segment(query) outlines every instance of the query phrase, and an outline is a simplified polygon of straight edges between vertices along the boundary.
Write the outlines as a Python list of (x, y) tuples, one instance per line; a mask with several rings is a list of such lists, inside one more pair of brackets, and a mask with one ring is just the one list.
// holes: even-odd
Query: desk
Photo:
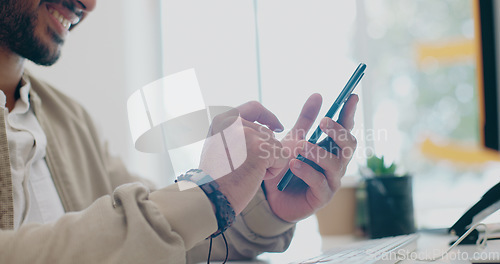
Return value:
[[(500, 263), (500, 240), (489, 240), (486, 247), (483, 251), (474, 245), (460, 245), (455, 248), (442, 259), (434, 262), (418, 262), (421, 263), (450, 263), (457, 264), (462, 263), (466, 264), (475, 263)], [(401, 262), (402, 264), (415, 263), (415, 257), (422, 258), (431, 258), (439, 256), (445, 253), (450, 246), (449, 243), (455, 238), (449, 235), (422, 233), (417, 242), (417, 250), (410, 256), (408, 260)]]
[[(417, 250), (409, 255), (407, 260), (401, 261), (400, 264), (419, 263), (434, 263), (468, 264), (472, 263), (469, 259), (474, 257), (475, 251), (480, 253), (476, 256), (485, 263), (500, 263), (500, 240), (488, 241), (488, 245), (486, 249), (482, 251), (477, 251), (476, 246), (459, 246), (450, 252), (444, 259), (432, 262), (423, 262), (414, 260), (417, 258), (429, 258), (438, 256), (444, 253), (449, 247), (449, 243), (454, 237), (443, 234), (421, 233), (417, 243), (418, 247)], [(322, 245), (316, 250), (310, 247), (306, 247), (299, 251), (294, 250), (283, 253), (267, 253), (262, 255), (256, 261), (244, 262), (231, 262), (229, 263), (252, 264), (280, 264), (303, 260), (320, 254), (322, 250), (325, 250), (363, 240), (353, 236), (328, 236), (320, 238)]]
[[(319, 236), (317, 221), (315, 217), (310, 217), (298, 223), (293, 240), (288, 250), (283, 253), (265, 253), (259, 256), (257, 260), (248, 262), (231, 262), (229, 263), (248, 264), (283, 264), (307, 259), (321, 254), (321, 252), (333, 248), (349, 244), (363, 239), (352, 235), (338, 236)], [(424, 255), (427, 251), (429, 255), (422, 257), (431, 257), (430, 255), (436, 251), (440, 251), (431, 256), (433, 257), (440, 254), (448, 249), (449, 242), (454, 238), (446, 234), (426, 233), (421, 233), (418, 242), (418, 248), (416, 252)], [(488, 241), (488, 252), (496, 253), (500, 255), (500, 240)], [(451, 253), (456, 255), (458, 251), (463, 252), (468, 252), (467, 254), (472, 255), (475, 248), (474, 246), (460, 246)], [(465, 263), (470, 264), (470, 261), (458, 260), (453, 260), (448, 259), (431, 263)], [(416, 263), (415, 261), (408, 260), (401, 262), (405, 264), (410, 263)], [(497, 263), (500, 263), (500, 256), (497, 257)], [(215, 264), (221, 262), (212, 262)], [(417, 262), (417, 263), (424, 263), (426, 262)]]

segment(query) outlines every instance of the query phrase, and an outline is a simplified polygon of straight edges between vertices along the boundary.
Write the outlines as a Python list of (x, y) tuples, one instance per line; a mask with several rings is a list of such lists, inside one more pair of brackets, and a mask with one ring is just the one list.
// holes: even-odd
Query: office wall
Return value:
[(207, 1), (203, 0), (163, 0), (162, 5), (163, 32), (165, 46), (163, 59), (166, 75), (190, 68), (195, 68), (205, 101), (207, 105), (228, 105), (235, 106), (250, 100), (258, 100), (255, 34), (255, 25), (253, 11), (253, 0), (244, 1), (224, 0)]
[[(164, 0), (162, 9), (164, 24), (163, 32), (165, 39), (164, 65), (167, 74), (195, 66), (207, 104), (225, 104), (234, 106), (250, 100), (262, 99), (263, 103), (277, 114), (288, 129), (293, 125), (302, 105), (308, 96), (317, 91), (325, 96), (324, 114), (357, 65), (352, 59), (350, 43), (352, 38), (355, 15), (355, 2), (323, 0), (304, 1), (298, 0), (248, 1), (216, 0), (212, 1), (196, 0)], [(258, 44), (256, 40), (256, 31), (258, 31)], [(255, 13), (254, 4), (258, 5)], [(261, 86), (259, 93), (259, 77)]]

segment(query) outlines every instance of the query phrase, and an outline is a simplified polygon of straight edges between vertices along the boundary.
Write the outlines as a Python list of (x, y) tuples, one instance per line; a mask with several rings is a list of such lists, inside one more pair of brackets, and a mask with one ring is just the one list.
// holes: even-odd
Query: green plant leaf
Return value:
[(389, 166), (391, 167), (386, 168), (385, 174), (394, 174), (396, 170), (396, 166), (395, 163), (393, 163)]
[(367, 167), (374, 172), (375, 175), (394, 174), (396, 170), (397, 167), (395, 163), (392, 163), (388, 168), (385, 164), (385, 161), (384, 156), (378, 157), (374, 155), (367, 159)]

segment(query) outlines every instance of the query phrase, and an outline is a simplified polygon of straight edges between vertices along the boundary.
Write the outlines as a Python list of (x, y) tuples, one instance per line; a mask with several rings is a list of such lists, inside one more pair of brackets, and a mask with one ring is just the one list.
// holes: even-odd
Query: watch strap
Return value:
[(197, 169), (192, 169), (183, 174), (179, 176), (176, 181), (190, 181), (196, 184), (201, 188), (212, 203), (215, 208), (215, 214), (217, 219), (218, 227), (218, 231), (211, 235), (212, 237), (216, 237), (226, 230), (234, 221), (235, 217), (235, 213), (231, 205), (224, 194), (220, 192), (218, 183), (208, 174), (206, 174), (203, 170)]

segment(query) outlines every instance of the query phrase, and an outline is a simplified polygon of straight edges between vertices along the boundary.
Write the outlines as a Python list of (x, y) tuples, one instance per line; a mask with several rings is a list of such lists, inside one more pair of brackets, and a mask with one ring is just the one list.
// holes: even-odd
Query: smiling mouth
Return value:
[(65, 18), (64, 15), (63, 15), (55, 9), (51, 7), (47, 7), (49, 12), (62, 26), (64, 28), (67, 30), (73, 25), (78, 23), (79, 21), (79, 19), (73, 22)]

